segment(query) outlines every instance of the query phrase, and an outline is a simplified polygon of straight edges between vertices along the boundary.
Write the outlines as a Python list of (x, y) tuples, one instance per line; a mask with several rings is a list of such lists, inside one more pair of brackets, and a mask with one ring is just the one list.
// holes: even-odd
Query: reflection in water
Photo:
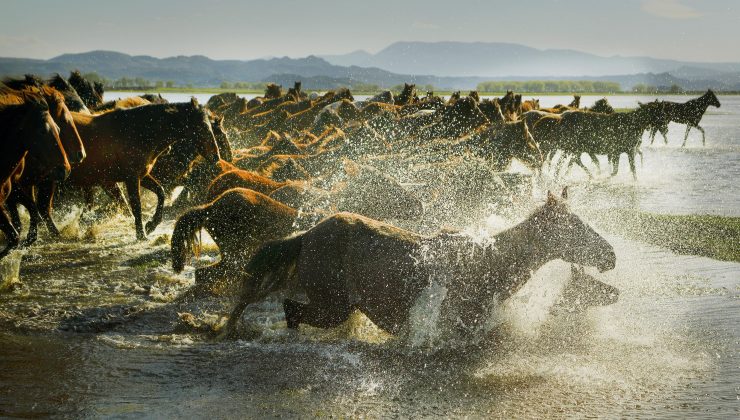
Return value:
[[(232, 303), (227, 295), (177, 302), (177, 296), (193, 283), (193, 266), (178, 276), (169, 271), (168, 245), (172, 222), (161, 225), (145, 243), (135, 242), (129, 218), (119, 215), (97, 219), (73, 209), (65, 221), (67, 239), (57, 243), (45, 237), (22, 256), (20, 283), (12, 292), (0, 294), (0, 415), (34, 415), (163, 417), (186, 416), (235, 417), (329, 415), (380, 417), (393, 416), (551, 417), (610, 416), (736, 417), (738, 413), (740, 265), (681, 255), (616, 236), (607, 236), (618, 256), (617, 267), (608, 273), (588, 273), (620, 290), (619, 300), (611, 306), (591, 308), (582, 313), (552, 310), (570, 274), (570, 266), (558, 261), (544, 266), (524, 289), (494, 313), (492, 335), (474, 345), (452, 345), (434, 338), (434, 315), (444, 294), (433, 287), (422, 308), (417, 308), (415, 328), (407, 338), (389, 337), (358, 314), (346, 325), (327, 331), (302, 326), (299, 332), (287, 331), (277, 300), (250, 307), (244, 319), (251, 331), (238, 341), (211, 342), (207, 331), (220, 322)], [(681, 130), (672, 126), (668, 145), (643, 146), (645, 162), (634, 183), (624, 166), (615, 180), (602, 176), (589, 183), (576, 168), (568, 178), (575, 212), (590, 216), (608, 208), (633, 208), (666, 213), (704, 213), (739, 215), (738, 172), (740, 98), (722, 97), (724, 114), (705, 117), (708, 145), (679, 149)], [(488, 217), (488, 223), (473, 220), (468, 230), (484, 237), (514, 223), (522, 214)], [(561, 185), (545, 181), (534, 195)], [(211, 262), (215, 254), (205, 253), (194, 265)], [(612, 100), (615, 106), (636, 97)]]

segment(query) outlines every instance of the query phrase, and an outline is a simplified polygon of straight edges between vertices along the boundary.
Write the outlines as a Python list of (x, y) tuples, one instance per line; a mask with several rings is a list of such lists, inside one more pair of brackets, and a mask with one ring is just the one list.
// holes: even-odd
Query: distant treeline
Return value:
[(481, 92), (501, 92), (510, 91), (529, 93), (551, 93), (560, 92), (583, 93), (617, 93), (622, 91), (619, 83), (606, 81), (574, 80), (533, 80), (529, 81), (490, 81), (477, 84), (477, 90)]
[[(509, 91), (524, 93), (621, 93), (654, 94), (677, 94), (694, 93), (685, 90), (676, 84), (669, 86), (655, 86), (644, 84), (637, 84), (627, 91), (622, 91), (619, 83), (606, 81), (574, 80), (532, 80), (530, 81), (490, 81), (479, 83), (476, 88), (480, 92), (497, 93)], [(82, 74), (86, 79), (102, 83), (109, 90), (121, 89), (126, 90), (148, 90), (165, 88), (172, 89), (182, 88), (187, 89), (193, 89), (194, 85), (176, 85), (174, 81), (150, 80), (139, 77), (123, 77), (114, 80), (103, 77), (94, 72)], [(367, 93), (378, 92), (388, 89), (392, 91), (400, 92), (403, 88), (402, 84), (388, 87), (372, 84), (348, 81), (332, 83), (326, 86), (310, 86), (316, 77), (308, 78), (308, 86), (304, 83), (304, 88), (321, 90), (339, 87), (348, 87), (354, 91)], [(238, 82), (222, 81), (219, 86), (211, 86), (226, 90), (263, 91), (268, 81), (255, 82), (237, 81)], [(435, 85), (416, 85), (420, 95), (430, 91), (435, 91)], [(277, 83), (299, 80), (302, 76), (292, 75), (287, 80), (276, 80)], [(723, 93), (733, 93), (728, 91)]]

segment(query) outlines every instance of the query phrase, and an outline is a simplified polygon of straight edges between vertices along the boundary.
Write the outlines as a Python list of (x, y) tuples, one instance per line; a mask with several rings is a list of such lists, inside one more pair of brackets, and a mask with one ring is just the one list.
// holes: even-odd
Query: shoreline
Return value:
[(651, 213), (637, 210), (621, 209), (609, 209), (601, 213), (589, 212), (589, 216), (593, 219), (596, 226), (610, 233), (622, 235), (630, 239), (636, 240), (666, 248), (678, 254), (702, 256), (722, 261), (736, 262), (740, 263), (740, 217), (708, 215), (678, 215)]
[[(150, 88), (106, 88), (106, 92), (136, 92), (159, 93), (202, 94), (218, 94), (223, 93), (250, 94), (262, 95), (265, 90), (245, 89), (224, 89), (216, 87), (196, 87), (190, 88), (184, 87), (162, 88), (148, 87)], [(637, 93), (635, 92), (590, 92), (586, 93), (570, 92), (515, 92), (521, 94), (525, 98), (533, 96), (571, 96), (575, 95), (586, 96), (649, 96), (653, 95), (666, 96), (682, 96), (691, 97), (705, 92), (692, 92), (694, 91), (675, 94), (660, 92)], [(383, 92), (381, 91), (363, 91), (359, 90), (352, 93), (356, 95), (366, 95), (371, 96)], [(503, 96), (507, 92), (487, 92), (479, 91), (480, 96)], [(449, 96), (455, 91), (443, 90), (434, 90), (435, 95), (445, 96)], [(716, 92), (717, 96), (730, 95), (738, 95), (740, 92)], [(327, 90), (304, 89), (305, 92), (326, 92)], [(459, 90), (462, 94), (466, 94), (471, 90)]]

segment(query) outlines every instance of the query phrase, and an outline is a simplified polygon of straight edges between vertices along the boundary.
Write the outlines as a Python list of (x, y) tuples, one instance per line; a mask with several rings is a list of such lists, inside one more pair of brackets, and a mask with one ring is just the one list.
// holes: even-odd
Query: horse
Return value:
[(619, 295), (619, 289), (598, 280), (586, 273), (583, 267), (578, 267), (572, 264), (571, 267), (571, 277), (569, 281), (562, 290), (560, 296), (556, 302), (553, 309), (560, 310), (564, 310), (571, 313), (580, 313), (594, 306), (604, 306), (613, 304), (617, 302)]
[[(197, 144), (187, 140), (183, 139), (172, 144), (168, 151), (159, 156), (151, 171), (151, 176), (159, 182), (164, 189), (166, 194), (170, 196), (175, 187), (182, 185), (185, 177), (194, 161), (199, 155)], [(214, 136), (221, 158), (227, 162), (233, 160), (232, 152), (228, 137), (223, 127), (223, 117), (217, 117), (209, 113), (209, 118)]]
[(0, 259), (6, 255), (19, 244), (20, 240), (18, 232), (11, 222), (8, 214), (5, 209), (5, 201), (11, 191), (11, 177), (19, 175), (23, 169), (24, 159), (30, 157), (48, 170), (43, 175), (54, 181), (62, 181), (69, 175), (70, 165), (59, 137), (59, 130), (49, 111), (48, 105), (41, 95), (30, 92), (20, 92), (24, 103), (0, 105), (0, 127), (4, 128), (0, 133), (0, 201), (0, 230), (5, 234), (7, 242), (6, 248), (0, 252)]
[[(199, 154), (215, 163), (220, 159), (218, 148), (207, 112), (193, 97), (190, 102), (173, 104), (155, 104), (127, 109), (120, 109), (96, 116), (73, 113), (78, 130), (86, 143), (87, 159), (77, 166), (68, 180), (69, 185), (85, 188), (101, 186), (113, 195), (118, 189), (114, 186), (118, 182), (125, 182), (129, 205), (134, 216), (137, 240), (143, 240), (161, 221), (165, 197), (164, 189), (150, 173), (158, 156), (177, 141), (193, 143)], [(140, 194), (141, 186), (155, 193), (158, 200), (154, 216), (146, 225), (146, 234), (142, 220)], [(51, 199), (54, 188), (49, 188), (44, 196), (40, 198), (41, 213), (51, 234), (58, 235), (58, 231), (51, 217)]]
[(274, 83), (268, 83), (265, 88), (265, 92), (264, 97), (266, 99), (272, 99), (279, 98), (283, 95), (282, 90), (282, 86)]
[[(484, 326), (491, 303), (507, 300), (531, 278), (532, 273), (548, 262), (557, 259), (598, 268), (601, 272), (615, 268), (616, 258), (612, 245), (568, 209), (567, 204), (548, 193), (547, 201), (521, 223), (494, 236), (492, 246), (481, 245), (470, 238), (445, 232), (432, 236), (424, 236), (354, 214), (340, 213), (325, 219), (304, 233), (288, 238), (269, 242), (261, 247), (248, 263), (239, 299), (220, 337), (232, 336), (242, 313), (249, 304), (258, 302), (274, 292), (284, 292), (291, 296), (300, 293), (305, 296), (307, 303), (285, 298), (283, 304), (288, 328), (297, 329), (301, 323), (321, 328), (331, 328), (345, 322), (354, 310), (359, 310), (380, 328), (396, 336), (407, 330), (410, 312), (442, 264), (449, 280), (445, 285), (447, 292), (442, 308), (443, 319), (452, 321), (456, 330), (469, 334)], [(424, 262), (423, 257), (430, 250), (435, 257), (429, 265)], [(567, 199), (567, 189), (561, 196)]]
[[(31, 154), (26, 159), (24, 172), (13, 180), (13, 187), (7, 199), (6, 205), (14, 225), (19, 232), (21, 228), (21, 221), (17, 206), (22, 205), (27, 209), (32, 221), (24, 246), (32, 244), (38, 238), (36, 229), (39, 219), (38, 210), (34, 196), (34, 190), (37, 185), (43, 183), (48, 175), (48, 169), (41, 160)], [(47, 103), (51, 116), (59, 128), (59, 137), (70, 164), (76, 165), (83, 161), (86, 155), (83, 143), (80, 137), (70, 112), (66, 106), (63, 96), (56, 90), (47, 85), (43, 85), (39, 88), (25, 88), (25, 90), (41, 95)], [(22, 101), (21, 91), (4, 90), (0, 87), (0, 94), (7, 100), (14, 98)]]
[[(195, 273), (196, 286), (204, 286), (235, 275), (239, 277), (245, 264), (260, 245), (270, 240), (274, 240), (288, 235), (296, 230), (298, 218), (306, 215), (257, 191), (243, 188), (236, 188), (225, 191), (209, 203), (192, 208), (179, 217), (174, 227), (171, 240), (171, 258), (173, 271), (180, 273), (184, 268), (188, 252), (198, 231), (205, 229), (218, 247), (221, 258), (218, 262), (207, 267), (197, 269)], [(313, 223), (305, 219), (301, 224), (309, 228)]]
[(64, 96), (66, 105), (71, 112), (79, 112), (90, 113), (88, 108), (80, 97), (77, 91), (71, 85), (68, 81), (58, 74), (56, 74), (46, 82), (50, 86), (59, 91)]
[(605, 154), (613, 165), (612, 170), (612, 176), (617, 175), (620, 155), (627, 153), (632, 174), (636, 180), (635, 157), (643, 133), (653, 122), (656, 117), (653, 109), (641, 107), (630, 112), (610, 114), (603, 114), (587, 111), (570, 111), (554, 117), (547, 116), (540, 119), (535, 125), (535, 135), (541, 145), (545, 143), (547, 151), (553, 151), (558, 149), (564, 152), (561, 158), (571, 155), (575, 156), (574, 162), (583, 168), (586, 173), (591, 176), (590, 172), (581, 161), (580, 157), (582, 153), (588, 153), (594, 162), (598, 162), (596, 155)]
[(525, 113), (529, 111), (537, 110), (540, 108), (539, 99), (532, 98), (532, 99), (525, 101), (522, 102), (522, 113)]
[(145, 94), (139, 95), (139, 97), (146, 100), (150, 103), (157, 104), (166, 104), (170, 102), (167, 99), (163, 98), (161, 94), (154, 94), (149, 93)]
[(104, 89), (102, 84), (98, 82), (93, 83), (85, 79), (78, 70), (75, 70), (70, 73), (69, 84), (73, 87), (85, 104), (90, 109), (94, 109), (103, 104)]
[(684, 103), (678, 103), (667, 101), (662, 102), (662, 110), (665, 115), (665, 119), (658, 125), (651, 128), (651, 144), (654, 142), (655, 131), (660, 131), (664, 138), (665, 143), (667, 144), (667, 131), (669, 122), (674, 122), (686, 125), (686, 129), (684, 139), (681, 147), (685, 147), (691, 128), (696, 128), (702, 133), (702, 145), (705, 146), (705, 131), (699, 124), (709, 105), (719, 108), (721, 105), (713, 91), (710, 88), (705, 94), (698, 98), (692, 99)]
[(602, 113), (611, 114), (615, 112), (614, 108), (609, 104), (607, 98), (601, 98), (595, 102), (592, 106), (588, 108), (589, 111)]
[(416, 94), (416, 84), (410, 84), (404, 83), (404, 87), (400, 94), (395, 97), (394, 104), (398, 106), (406, 105), (412, 103), (413, 103), (413, 99)]
[[(140, 96), (132, 96), (134, 97), (121, 98), (114, 100), (108, 101), (97, 106), (92, 108), (94, 112), (98, 113), (105, 112), (115, 109), (133, 108), (133, 107), (151, 104), (149, 100)], [(167, 103), (165, 102), (159, 102), (162, 103)]]
[(293, 208), (306, 208), (312, 211), (336, 209), (358, 213), (377, 219), (417, 220), (423, 213), (423, 206), (420, 200), (406, 190), (395, 180), (372, 167), (346, 160), (342, 162), (343, 174), (336, 174), (341, 181), (336, 182), (329, 190), (313, 187), (309, 183), (292, 181), (278, 182), (247, 171), (233, 171), (225, 173), (215, 179), (209, 188), (209, 197), (213, 199), (231, 188), (247, 188), (267, 195)]

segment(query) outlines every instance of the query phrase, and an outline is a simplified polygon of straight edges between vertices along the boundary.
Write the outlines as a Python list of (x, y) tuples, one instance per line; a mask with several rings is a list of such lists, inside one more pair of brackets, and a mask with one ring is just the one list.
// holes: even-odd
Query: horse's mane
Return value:
[(45, 82), (39, 77), (35, 75), (30, 74), (26, 74), (23, 78), (14, 78), (8, 77), (3, 79), (3, 83), (8, 87), (15, 90), (21, 90), (28, 87), (34, 87), (39, 88), (45, 85)]

